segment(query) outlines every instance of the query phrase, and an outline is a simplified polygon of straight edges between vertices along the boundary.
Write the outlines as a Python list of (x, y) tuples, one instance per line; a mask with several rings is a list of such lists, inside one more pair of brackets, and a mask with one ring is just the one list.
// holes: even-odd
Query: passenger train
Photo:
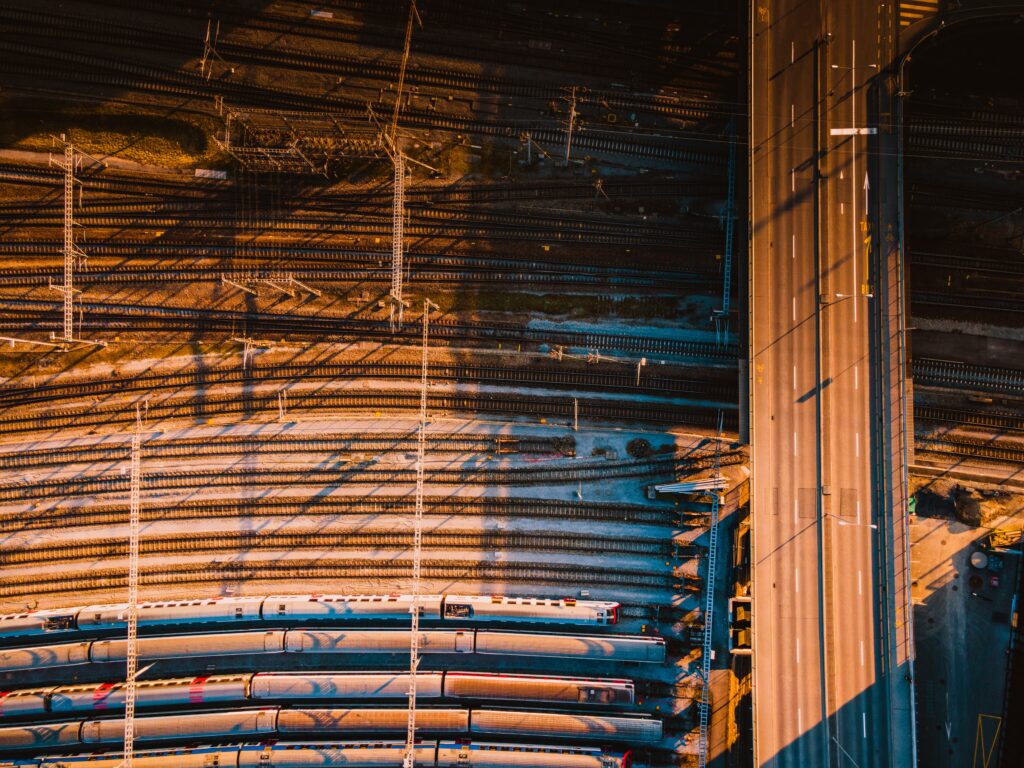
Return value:
[[(411, 686), (410, 675), (405, 672), (266, 672), (173, 679), (140, 680), (136, 687), (136, 707), (142, 708), (241, 703), (294, 702), (321, 700), (386, 700), (405, 699)], [(555, 704), (594, 705), (633, 705), (634, 686), (631, 680), (449, 671), (444, 672), (424, 671), (416, 675), (417, 698), (425, 700), (446, 698), (467, 701), (515, 701)], [(67, 713), (99, 713), (124, 709), (125, 683), (118, 682), (60, 685), (0, 692), (0, 719)]]
[[(267, 707), (195, 713), (176, 713), (134, 718), (135, 743), (195, 742), (207, 739), (256, 738), (262, 740), (286, 740), (314, 734), (336, 739), (340, 735), (392, 736), (406, 733), (408, 708), (303, 708)], [(425, 734), (457, 736), (479, 734), (576, 742), (598, 742), (653, 743), (662, 738), (662, 721), (651, 717), (538, 711), (437, 708), (417, 708), (417, 730)], [(121, 744), (124, 736), (124, 718), (79, 720), (0, 727), (0, 754), (6, 755), (13, 751), (66, 750), (70, 748)]]
[[(138, 659), (146, 661), (166, 659), (271, 654), (376, 654), (409, 653), (410, 631), (397, 629), (303, 629), (265, 630), (139, 637), (137, 643)], [(466, 654), (560, 658), (622, 662), (663, 663), (667, 657), (664, 638), (608, 634), (596, 635), (578, 635), (491, 630), (426, 629), (421, 632), (419, 651), (423, 654)], [(127, 661), (127, 641), (123, 639), (99, 639), (31, 647), (0, 648), (0, 673), (29, 670), (52, 669), (84, 664)]]
[[(302, 621), (400, 620), (409, 618), (413, 599), (412, 595), (311, 595), (213, 598), (139, 603), (137, 624), (140, 628), (175, 625), (214, 625), (224, 623)], [(417, 600), (421, 619), (429, 621), (456, 622), (462, 621), (536, 624), (601, 625), (617, 623), (619, 606), (617, 602), (504, 596), (420, 595)], [(0, 616), (0, 639), (67, 633), (124, 629), (127, 625), (127, 603), (38, 610)]]
[[(308, 768), (312, 766), (344, 766), (348, 768), (394, 768), (402, 764), (405, 742), (381, 741), (354, 741), (316, 744), (286, 743), (195, 747), (167, 750), (140, 750), (134, 752), (134, 768)], [(524, 744), (484, 743), (472, 741), (419, 741), (415, 750), (415, 765), (419, 768), (631, 768), (631, 752), (587, 746), (553, 746)], [(119, 752), (63, 757), (48, 757), (0, 762), (0, 768), (121, 768), (123, 760)]]

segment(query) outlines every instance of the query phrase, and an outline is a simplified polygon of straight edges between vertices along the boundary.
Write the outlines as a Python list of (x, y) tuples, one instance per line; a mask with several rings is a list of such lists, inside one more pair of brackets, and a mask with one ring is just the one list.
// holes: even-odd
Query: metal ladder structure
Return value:
[(391, 289), (389, 294), (390, 304), (389, 325), (392, 333), (401, 329), (405, 304), (403, 299), (404, 259), (404, 233), (405, 159), (396, 142), (392, 157), (394, 168), (394, 180)]
[(73, 323), (74, 295), (81, 292), (74, 289), (73, 274), (76, 261), (85, 260), (86, 254), (74, 244), (73, 213), (75, 174), (84, 156), (106, 167), (105, 163), (75, 150), (73, 145), (65, 140), (64, 134), (59, 138), (53, 137), (54, 141), (63, 144), (64, 152), (63, 162), (50, 156), (50, 163), (64, 170), (63, 243), (64, 269), (62, 286), (50, 284), (49, 288), (63, 294), (63, 322), (61, 336), (51, 333), (51, 339), (61, 341), (65, 346), (77, 343), (87, 343), (105, 347), (106, 343), (75, 338)]
[(134, 721), (136, 698), (136, 680), (138, 668), (138, 644), (137, 640), (138, 612), (140, 514), (141, 494), (141, 455), (142, 421), (141, 410), (136, 405), (136, 425), (131, 439), (130, 472), (129, 554), (127, 629), (127, 661), (125, 693), (123, 768), (133, 768), (135, 726)]
[(420, 642), (419, 623), (420, 614), (419, 603), (421, 572), (422, 534), (424, 507), (424, 467), (426, 439), (429, 350), (428, 346), (430, 310), (438, 307), (428, 299), (424, 299), (422, 327), (422, 344), (419, 423), (417, 442), (416, 477), (412, 563), (410, 651), (410, 666), (408, 700), (407, 736), (402, 768), (413, 768), (415, 761), (417, 674), (419, 662), (419, 646)]
[(731, 120), (727, 129), (727, 139), (729, 146), (729, 158), (727, 180), (727, 200), (725, 214), (725, 244), (724, 251), (722, 308), (714, 312), (714, 317), (716, 329), (716, 338), (719, 344), (724, 343), (729, 327), (729, 318), (731, 299), (732, 268), (734, 241), (735, 193), (736, 147), (735, 124)]
[[(698, 764), (699, 768), (706, 768), (708, 759), (708, 731), (710, 716), (710, 676), (712, 656), (713, 622), (715, 591), (715, 579), (717, 564), (717, 546), (718, 542), (717, 529), (721, 500), (721, 493), (716, 489), (713, 493), (712, 507), (709, 524), (709, 541), (707, 563), (707, 575), (705, 587), (704, 630), (702, 646), (702, 692), (699, 710), (699, 731)], [(720, 412), (714, 474), (715, 479), (721, 478), (721, 438), (724, 418)]]

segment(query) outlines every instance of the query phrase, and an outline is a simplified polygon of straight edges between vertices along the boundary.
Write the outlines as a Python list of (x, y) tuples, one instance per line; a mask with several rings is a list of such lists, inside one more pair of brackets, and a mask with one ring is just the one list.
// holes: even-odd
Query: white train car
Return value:
[[(134, 768), (232, 768), (237, 765), (239, 750), (238, 746), (215, 747), (209, 746), (173, 749), (134, 751), (133, 758)], [(123, 768), (123, 758), (120, 752), (105, 754), (85, 754), (62, 757), (44, 757), (38, 759), (38, 768)]]
[(71, 632), (77, 629), (77, 614), (80, 609), (74, 608), (36, 610), (5, 614), (0, 615), (0, 639), (7, 638), (50, 635)]
[[(259, 597), (208, 598), (210, 599), (159, 601), (140, 603), (138, 607), (138, 624), (140, 628), (169, 625), (207, 625), (221, 623), (235, 623), (259, 621), (263, 599)], [(127, 604), (111, 604), (87, 606), (80, 609), (77, 615), (77, 625), (80, 630), (102, 630), (123, 629), (127, 627)]]
[[(200, 739), (229, 736), (236, 738), (251, 736), (257, 737), (275, 733), (278, 710), (274, 708), (262, 709), (240, 709), (223, 712), (208, 712), (197, 714), (176, 714), (135, 718), (136, 740), (141, 742), (152, 741), (188, 739), (192, 741)], [(81, 742), (85, 744), (105, 744), (122, 743), (124, 735), (124, 718), (103, 720), (88, 720), (81, 724)]]
[(634, 688), (632, 680), (618, 679), (563, 677), (544, 675), (530, 675), (472, 672), (446, 672), (444, 682), (444, 693), (449, 698), (479, 700), (529, 701), (535, 702), (612, 705), (632, 705), (634, 701)]
[(29, 725), (0, 727), (0, 755), (8, 754), (10, 750), (16, 750), (66, 747), (75, 746), (81, 744), (80, 737), (81, 722), (75, 721), (40, 725)]
[[(248, 700), (249, 684), (253, 674), (159, 680), (139, 680), (136, 685), (136, 706), (142, 708), (176, 706), (190, 706), (206, 704), (244, 703)], [(53, 713), (118, 711), (124, 709), (125, 697), (125, 683), (96, 683), (57, 687), (50, 692), (49, 709)]]
[(666, 648), (664, 639), (660, 638), (619, 635), (568, 635), (529, 633), (491, 630), (476, 630), (475, 652), (484, 655), (517, 656), (529, 656), (602, 660), (621, 662), (664, 663), (666, 659)]
[[(251, 654), (281, 653), (284, 649), (285, 630), (258, 630), (248, 631), (170, 636), (138, 637), (138, 657), (141, 661), (178, 658), (232, 656)], [(127, 640), (121, 639), (92, 641), (88, 658), (94, 662), (124, 662), (127, 658)]]
[[(323, 595), (269, 596), (264, 599), (262, 613), (263, 620), (287, 620), (306, 621), (329, 620), (372, 620), (409, 619), (412, 603), (412, 595), (390, 594), (386, 595)], [(440, 618), (442, 595), (422, 595), (417, 599), (421, 618), (430, 620)]]
[(5, 719), (15, 717), (38, 716), (46, 714), (48, 710), (47, 705), (48, 699), (55, 687), (48, 687), (0, 692), (0, 717)]
[(606, 715), (588, 715), (531, 711), (476, 710), (472, 711), (471, 726), (472, 733), (557, 739), (649, 743), (659, 741), (662, 737), (662, 725), (660, 720), (642, 717), (622, 717)]
[(75, 642), (43, 646), (14, 648), (0, 650), (0, 673), (70, 666), (86, 664), (90, 661), (89, 656), (90, 642)]
[[(347, 768), (397, 768), (402, 765), (405, 749), (405, 741), (353, 741), (319, 744), (280, 743), (255, 746), (243, 746), (237, 757), (239, 768), (309, 768), (325, 766), (343, 766)], [(417, 768), (432, 768), (435, 764), (436, 742), (429, 741), (416, 744), (414, 755)]]
[[(408, 710), (404, 708), (325, 708), (321, 709), (303, 708), (299, 709), (281, 709), (278, 721), (278, 731), (284, 739), (297, 734), (330, 733), (400, 734), (407, 730)], [(469, 731), (469, 711), (464, 709), (449, 709), (417, 708), (417, 730), (426, 732), (460, 734)]]
[(619, 603), (599, 601), (579, 601), (570, 598), (556, 599), (525, 597), (511, 597), (502, 595), (482, 596), (445, 595), (443, 603), (443, 619), (454, 621), (488, 621), (542, 624), (602, 625), (617, 623)]
[[(385, 672), (377, 673), (364, 672), (330, 673), (307, 672), (303, 673), (258, 673), (252, 677), (250, 695), (255, 700), (292, 700), (339, 699), (406, 699), (410, 686), (410, 675), (406, 673)], [(425, 699), (440, 698), (442, 693), (443, 672), (419, 672), (416, 679), (417, 697)]]
[[(317, 630), (309, 629), (296, 629), (286, 631), (284, 650), (289, 653), (337, 653), (341, 654), (396, 653), (408, 654), (412, 635), (408, 630), (332, 629)], [(472, 653), (474, 644), (473, 630), (423, 630), (420, 634), (420, 653)]]
[(576, 746), (545, 746), (541, 745), (443, 741), (438, 744), (435, 768), (631, 768), (630, 752), (611, 752), (598, 747)]

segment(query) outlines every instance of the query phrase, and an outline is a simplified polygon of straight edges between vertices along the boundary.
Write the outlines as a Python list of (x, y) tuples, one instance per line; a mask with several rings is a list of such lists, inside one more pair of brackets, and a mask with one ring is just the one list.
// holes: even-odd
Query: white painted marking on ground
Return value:
[(841, 215), (845, 215), (845, 206), (843, 202), (841, 202), (840, 205), (840, 211)]
[(855, 390), (859, 390), (859, 366), (854, 366), (854, 380)]
[(791, 168), (791, 191), (795, 192), (795, 168)]
[(791, 41), (791, 63), (795, 63), (795, 42)]
[(800, 648), (800, 640), (798, 636), (796, 639), (796, 661), (799, 665), (801, 659)]
[(798, 512), (799, 512), (798, 507), (798, 499), (794, 498), (793, 513), (794, 523), (796, 523), (799, 517)]
[(796, 126), (795, 125), (795, 104), (791, 104), (791, 128)]
[(864, 666), (865, 664), (864, 641), (860, 639), (860, 666)]
[(802, 717), (802, 713), (800, 707), (797, 710), (797, 716), (798, 732), (801, 733), (803, 732)]
[(793, 390), (795, 391), (797, 388), (797, 370), (795, 364), (793, 367)]
[(859, 458), (860, 452), (860, 445), (859, 432), (855, 432), (855, 456)]
[(793, 433), (793, 454), (795, 457), (798, 453), (797, 434), (795, 430)]
[(796, 301), (795, 297), (796, 296), (792, 297), (792, 318), (795, 323), (796, 320)]
[(862, 730), (863, 738), (867, 738), (866, 714), (866, 712), (862, 712)]
[(799, 568), (795, 568), (795, 573), (794, 579), (795, 585), (795, 590), (798, 594), (799, 590)]
[(794, 233), (791, 242), (791, 258), (795, 260), (796, 252), (796, 237)]
[(861, 500), (857, 499), (856, 504), (856, 518), (858, 526), (861, 522), (861, 506), (860, 501)]
[(862, 571), (858, 570), (857, 580), (858, 586), (858, 594), (862, 596)]

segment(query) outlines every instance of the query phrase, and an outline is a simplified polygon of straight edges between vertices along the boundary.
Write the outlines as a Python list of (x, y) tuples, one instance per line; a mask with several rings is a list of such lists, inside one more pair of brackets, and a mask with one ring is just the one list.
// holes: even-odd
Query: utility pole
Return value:
[(415, 760), (416, 701), (416, 682), (419, 659), (419, 595), (420, 591), (424, 481), (424, 469), (426, 434), (429, 353), (428, 348), (430, 311), (439, 307), (428, 299), (424, 299), (424, 307), (422, 325), (422, 345), (419, 424), (417, 444), (416, 479), (412, 568), (410, 655), (410, 677), (408, 699), (407, 735), (403, 768), (413, 768)]
[(86, 254), (74, 244), (74, 232), (73, 211), (75, 174), (84, 156), (106, 167), (105, 163), (83, 153), (76, 151), (73, 145), (65, 140), (64, 133), (60, 138), (52, 137), (54, 141), (59, 141), (64, 146), (64, 158), (62, 162), (50, 156), (50, 163), (64, 170), (64, 231), (63, 236), (64, 277), (62, 285), (56, 286), (51, 283), (49, 288), (63, 294), (63, 318), (62, 335), (51, 334), (51, 339), (61, 341), (65, 346), (77, 343), (86, 343), (105, 347), (106, 343), (75, 338), (74, 333), (73, 307), (75, 293), (81, 293), (74, 288), (73, 274), (76, 261), (84, 261)]
[(136, 699), (136, 682), (138, 659), (137, 629), (138, 619), (139, 555), (141, 485), (141, 457), (142, 415), (138, 404), (136, 404), (136, 423), (131, 442), (130, 469), (129, 561), (128, 578), (127, 655), (125, 702), (123, 768), (134, 768), (134, 738), (135, 734), (134, 719)]
[(403, 298), (404, 262), (404, 218), (405, 160), (401, 150), (397, 149), (393, 155), (394, 175), (392, 255), (392, 267), (390, 299), (389, 325), (392, 333), (401, 329), (405, 304)]
[(731, 294), (731, 276), (732, 264), (734, 211), (735, 205), (736, 139), (734, 122), (730, 121), (727, 131), (727, 138), (729, 145), (729, 159), (727, 181), (727, 201), (725, 215), (725, 242), (723, 272), (723, 289), (722, 308), (713, 313), (716, 329), (716, 339), (717, 343), (723, 343), (728, 332)]
[[(713, 632), (713, 614), (715, 595), (715, 582), (717, 554), (717, 528), (722, 496), (717, 488), (713, 492), (713, 497), (709, 530), (708, 564), (705, 589), (704, 630), (702, 649), (702, 693), (699, 710), (699, 731), (698, 764), (699, 768), (706, 768), (708, 761), (707, 745), (710, 714), (710, 678)], [(721, 476), (721, 445), (723, 426), (723, 416), (720, 411), (714, 471), (714, 477), (717, 481)]]
[(570, 163), (570, 157), (572, 138), (576, 117), (577, 87), (573, 86), (571, 90), (569, 111), (567, 128), (566, 133), (566, 141), (563, 163), (567, 168)]

